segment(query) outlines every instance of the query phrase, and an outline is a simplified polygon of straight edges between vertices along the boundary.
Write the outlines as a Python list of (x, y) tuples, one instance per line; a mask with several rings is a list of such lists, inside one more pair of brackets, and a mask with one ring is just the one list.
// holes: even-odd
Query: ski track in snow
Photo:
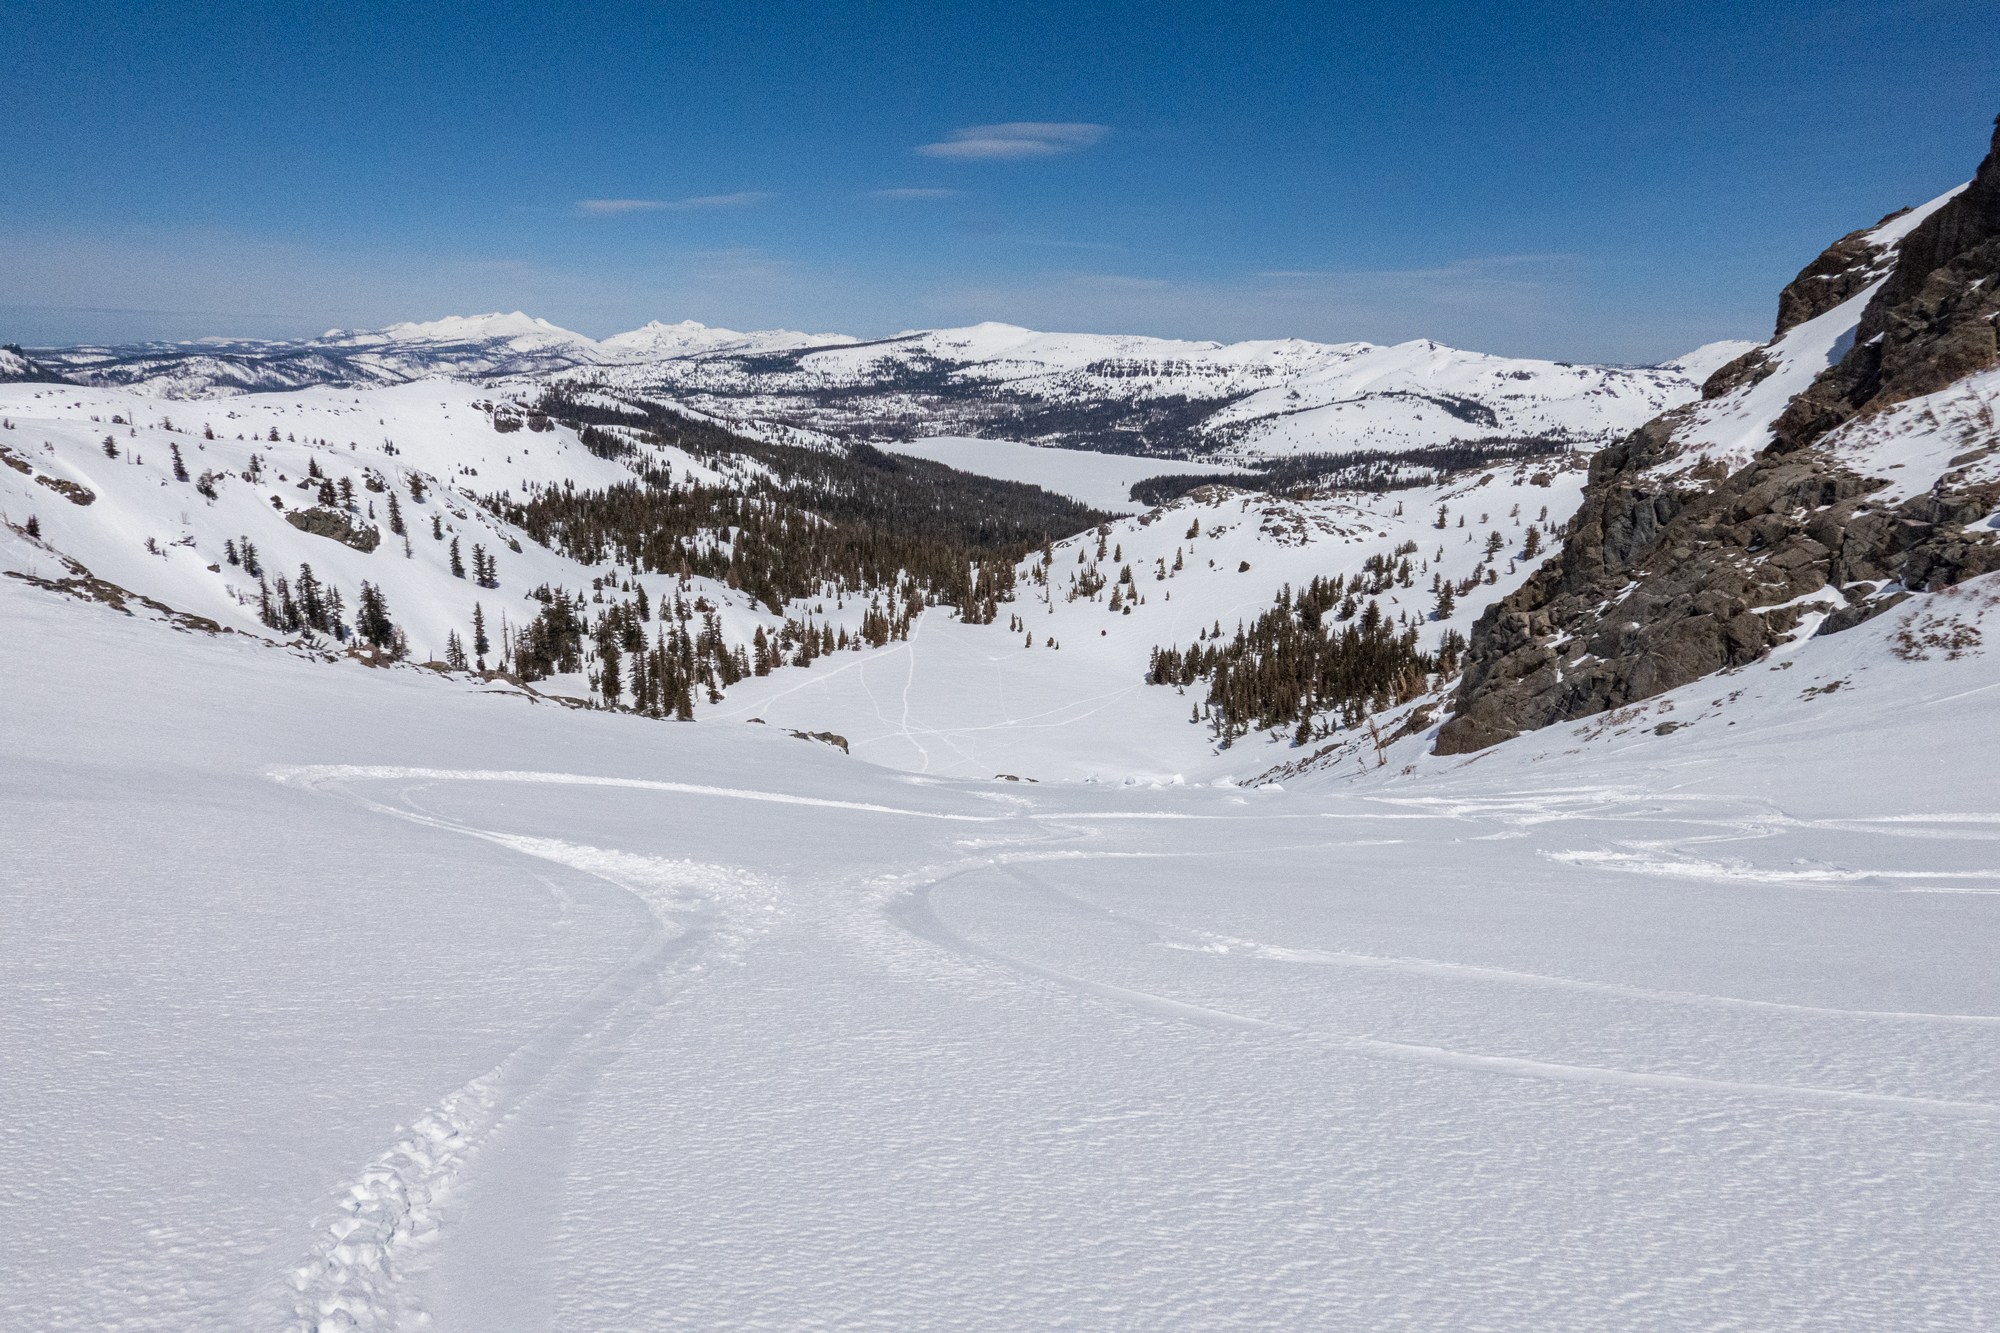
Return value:
[[(294, 1331), (386, 1330), (427, 1319), (407, 1281), (447, 1222), (454, 1188), (539, 1089), (579, 1062), (608, 1055), (665, 1003), (671, 979), (705, 953), (745, 948), (756, 933), (716, 904), (720, 898), (772, 912), (774, 889), (737, 870), (471, 827), (423, 811), (409, 788), (388, 805), (353, 790), (355, 783), (507, 783), (622, 788), (684, 796), (817, 807), (893, 817), (1012, 826), (990, 854), (934, 873), (884, 900), (878, 910), (910, 939), (1144, 1016), (1269, 1040), (1310, 1042), (1361, 1057), (1485, 1075), (1977, 1121), (2000, 1120), (2000, 1106), (1977, 1102), (1655, 1072), (1498, 1055), (1302, 1027), (1129, 987), (1034, 962), (968, 938), (946, 923), (930, 900), (935, 889), (997, 873), (1085, 913), (1140, 930), (1157, 946), (1217, 957), (1390, 972), (1436, 980), (1562, 990), (1658, 1004), (1821, 1016), (1854, 1021), (2000, 1027), (2000, 1016), (1844, 1009), (1636, 986), (1427, 959), (1284, 946), (1146, 920), (1096, 905), (1045, 883), (1028, 866), (1084, 859), (1167, 859), (1227, 855), (1229, 850), (1033, 846), (1060, 839), (1096, 840), (1121, 823), (1158, 820), (1262, 824), (1342, 817), (1340, 812), (1116, 810), (1037, 812), (1025, 797), (997, 794), (1016, 808), (1005, 814), (979, 815), (721, 786), (543, 771), (325, 765), (269, 769), (274, 781), (341, 793), (377, 813), (485, 841), (604, 880), (636, 896), (648, 909), (653, 929), (629, 959), (555, 1024), (426, 1111), (341, 1189), (338, 1204), (316, 1224), (317, 1240), (286, 1277)], [(1551, 793), (1520, 800), (1403, 802), (1429, 809), (1373, 812), (1375, 818), (1526, 825), (1633, 817), (1635, 803), (1655, 822), (1681, 802), (1600, 790)], [(1545, 857), (1581, 867), (1807, 884), (1868, 879), (1877, 872), (1820, 870), (1762, 871), (1695, 859), (1669, 860), (1640, 853), (1541, 849)], [(1717, 830), (1710, 840), (1756, 838), (1802, 824), (1774, 811), (1738, 810), (1731, 816), (1667, 816)], [(1969, 814), (1838, 821), (1843, 825), (1922, 836), (1918, 827), (1941, 824), (1976, 831), (1995, 819)], [(1891, 872), (1886, 878), (1997, 878), (1992, 872)], [(1304, 843), (1293, 851), (1396, 841), (1366, 838), (1359, 843)]]
[[(1211, 932), (1175, 927), (1113, 911), (1058, 890), (1020, 871), (1021, 864), (1063, 856), (1059, 853), (1050, 856), (1005, 858), (1001, 864), (1022, 881), (1042, 893), (1088, 913), (1155, 934), (1158, 946), (1203, 954), (1296, 964), (1344, 967), (1435, 978), (1581, 992), (1658, 1003), (1950, 1026), (2000, 1027), (2000, 1015), (1975, 1015), (1841, 1008), (1634, 986), (1437, 960), (1274, 945)], [(1130, 853), (1137, 856), (1174, 854), (1170, 853)]]
[[(1154, 1017), (1310, 1040), (1369, 1057), (1478, 1073), (1570, 1083), (1695, 1092), (1865, 1110), (1898, 1111), (1952, 1119), (2000, 1121), (2000, 1105), (1568, 1064), (1518, 1057), (1492, 1055), (1295, 1027), (1086, 978), (1016, 957), (966, 938), (943, 922), (929, 898), (942, 885), (996, 871), (1006, 873), (1037, 890), (1075, 903), (1076, 899), (1048, 888), (1013, 864), (995, 860), (930, 879), (901, 894), (884, 908), (885, 914), (908, 933), (963, 957), (983, 961)], [(2000, 1024), (2000, 1018), (1830, 1010), (1735, 1000), (1730, 997), (1692, 996), (1413, 960), (1415, 966), (1395, 968), (1425, 974), (1581, 989), (1635, 998), (1733, 1007), (1786, 1009), (1851, 1017), (1905, 1019), (1976, 1025)], [(1152, 926), (1087, 904), (1079, 904), (1115, 920)], [(1400, 964), (1405, 960), (1369, 960), (1363, 965)], [(1321, 954), (1314, 961), (1364, 957)]]
[[(469, 1081), (428, 1109), (338, 1191), (338, 1204), (314, 1225), (318, 1239), (286, 1276), (292, 1333), (369, 1333), (429, 1321), (406, 1280), (414, 1264), (438, 1240), (456, 1184), (535, 1093), (581, 1061), (610, 1056), (665, 1003), (676, 964), (686, 974), (703, 954), (736, 952), (748, 943), (756, 913), (774, 911), (771, 889), (740, 870), (473, 828), (425, 813), (378, 802), (347, 789), (345, 783), (367, 779), (495, 780), (495, 775), (333, 767), (276, 771), (275, 779), (344, 794), (372, 812), (486, 841), (598, 878), (631, 894), (645, 906), (652, 926), (635, 952), (576, 1005), (489, 1071)], [(544, 774), (537, 779), (562, 783), (572, 775)]]
[(269, 770), (274, 780), (310, 785), (341, 781), (412, 778), (451, 781), (594, 786), (655, 791), (747, 801), (808, 806), (938, 820), (989, 823), (1010, 817), (928, 811), (783, 793), (654, 780), (562, 773), (504, 770), (464, 770), (390, 766), (329, 765), (278, 767)]

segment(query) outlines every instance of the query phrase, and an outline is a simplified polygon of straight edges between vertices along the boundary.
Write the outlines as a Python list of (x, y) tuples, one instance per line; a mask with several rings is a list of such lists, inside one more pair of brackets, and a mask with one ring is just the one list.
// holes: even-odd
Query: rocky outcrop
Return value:
[(96, 494), (80, 484), (69, 480), (43, 475), (35, 475), (36, 482), (62, 495), (72, 503), (79, 506), (88, 506), (96, 500)]
[[(1473, 630), (1453, 715), (1439, 731), (1438, 754), (1467, 753), (1530, 730), (1623, 706), (1756, 659), (1815, 619), (1820, 634), (1851, 628), (1908, 596), (2000, 568), (2000, 533), (1968, 528), (2000, 507), (2000, 484), (1960, 465), (1990, 449), (1959, 455), (1928, 492), (1916, 495), (1858, 471), (1821, 440), (1847, 420), (1940, 389), (1995, 363), (1994, 318), (2000, 303), (2000, 134), (1973, 184), (1924, 220), (1897, 246), (1879, 247), (1862, 232), (1841, 239), (1787, 287), (1778, 326), (1781, 333), (1882, 283), (1844, 356), (1798, 395), (1774, 424), (1772, 445), (1734, 473), (1679, 441), (1702, 404), (1667, 413), (1594, 458), (1583, 504), (1557, 553), (1516, 592), (1488, 608)], [(1739, 393), (1772, 372), (1768, 348), (1719, 369), (1705, 400)]]
[(1780, 293), (1774, 339), (1798, 325), (1827, 312), (1859, 294), (1890, 269), (1895, 249), (1875, 239), (1874, 233), (1911, 210), (1904, 209), (1888, 215), (1875, 224), (1842, 237), (1806, 266)]
[(1768, 454), (1726, 478), (1692, 472), (1666, 482), (1649, 472), (1671, 428), (1655, 426), (1594, 459), (1589, 492), (1559, 554), (1518, 591), (1491, 607), (1475, 626), (1454, 715), (1439, 732), (1438, 754), (1465, 753), (1540, 727), (1613, 709), (1756, 659), (1797, 631), (1806, 613), (1824, 613), (1820, 633), (1849, 628), (1888, 608), (1908, 590), (1942, 587), (2000, 567), (2000, 543), (1964, 529), (2000, 506), (2000, 485), (1990, 484), (1886, 505), (1869, 500), (1883, 486), (1817, 454)]
[(70, 383), (65, 377), (34, 360), (17, 344), (0, 345), (0, 382)]
[(1865, 309), (1849, 350), (1788, 407), (1774, 427), (1775, 446), (1785, 450), (1800, 449), (1854, 417), (1944, 388), (1967, 375), (2000, 363), (2000, 174), (2000, 123), (1997, 119), (1993, 147), (1968, 186), (1911, 231), (1901, 242), (1893, 269)]
[(1719, 367), (1702, 385), (1701, 396), (1703, 401), (1713, 400), (1760, 382), (1776, 370), (1776, 365), (1764, 347), (1757, 347)]
[(316, 507), (310, 509), (291, 511), (285, 515), (287, 522), (301, 531), (338, 541), (364, 553), (372, 552), (379, 545), (381, 538), (379, 530), (372, 526), (356, 526), (346, 514), (334, 509)]

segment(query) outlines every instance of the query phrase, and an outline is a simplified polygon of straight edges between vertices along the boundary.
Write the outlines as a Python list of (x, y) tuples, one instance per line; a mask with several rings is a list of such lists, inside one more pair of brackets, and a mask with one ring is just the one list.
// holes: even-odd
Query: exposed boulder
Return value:
[(1710, 401), (1762, 381), (1775, 371), (1776, 365), (1765, 348), (1757, 347), (1726, 363), (1711, 374), (1702, 386), (1701, 396), (1704, 401)]
[(62, 495), (72, 503), (81, 506), (88, 506), (97, 498), (95, 493), (78, 483), (68, 480), (39, 474), (35, 476), (36, 482)]
[(372, 526), (357, 526), (344, 512), (322, 507), (287, 512), (285, 518), (292, 526), (304, 532), (337, 541), (364, 553), (372, 552), (381, 542), (380, 530)]

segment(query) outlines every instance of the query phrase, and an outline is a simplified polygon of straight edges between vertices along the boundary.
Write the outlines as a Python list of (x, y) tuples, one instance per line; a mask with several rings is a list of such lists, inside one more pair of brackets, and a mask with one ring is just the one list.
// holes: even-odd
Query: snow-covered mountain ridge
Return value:
[(228, 341), (38, 350), (37, 358), (77, 382), (187, 399), (314, 386), (388, 384), (441, 375), (483, 383), (588, 385), (664, 397), (754, 432), (774, 424), (852, 439), (900, 440), (936, 435), (980, 435), (1108, 451), (1251, 458), (1358, 449), (1401, 449), (1500, 437), (1556, 438), (1586, 447), (1601, 444), (1670, 406), (1692, 400), (1708, 373), (1749, 346), (1723, 342), (1655, 367), (1593, 366), (1483, 355), (1420, 340), (1388, 347), (1362, 343), (1322, 344), (1293, 339), (1226, 344), (1132, 336), (1047, 333), (994, 323), (869, 340), (775, 330), (744, 333), (694, 323), (652, 324), (599, 341), (516, 312), (393, 325), (378, 331), (331, 330), (317, 338), (285, 342)]

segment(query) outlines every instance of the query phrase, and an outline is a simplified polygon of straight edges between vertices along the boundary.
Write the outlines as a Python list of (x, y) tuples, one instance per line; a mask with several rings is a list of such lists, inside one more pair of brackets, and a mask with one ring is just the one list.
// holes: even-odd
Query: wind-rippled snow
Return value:
[[(534, 705), (412, 672), (329, 666), (59, 600), (4, 580), (0, 749), (0, 1052), (0, 1326), (45, 1329), (936, 1327), (1969, 1330), (2000, 1318), (2000, 979), (1992, 965), (2000, 907), (1986, 761), (1963, 737), (1991, 733), (2000, 682), (1984, 656), (1909, 661), (1883, 650), (1895, 616), (1738, 676), (1669, 699), (1681, 731), (1624, 716), (1373, 784), (1292, 783), (1290, 791), (943, 780), (887, 770), (740, 721), (669, 724)], [(1984, 614), (1978, 587), (1906, 614)]]

